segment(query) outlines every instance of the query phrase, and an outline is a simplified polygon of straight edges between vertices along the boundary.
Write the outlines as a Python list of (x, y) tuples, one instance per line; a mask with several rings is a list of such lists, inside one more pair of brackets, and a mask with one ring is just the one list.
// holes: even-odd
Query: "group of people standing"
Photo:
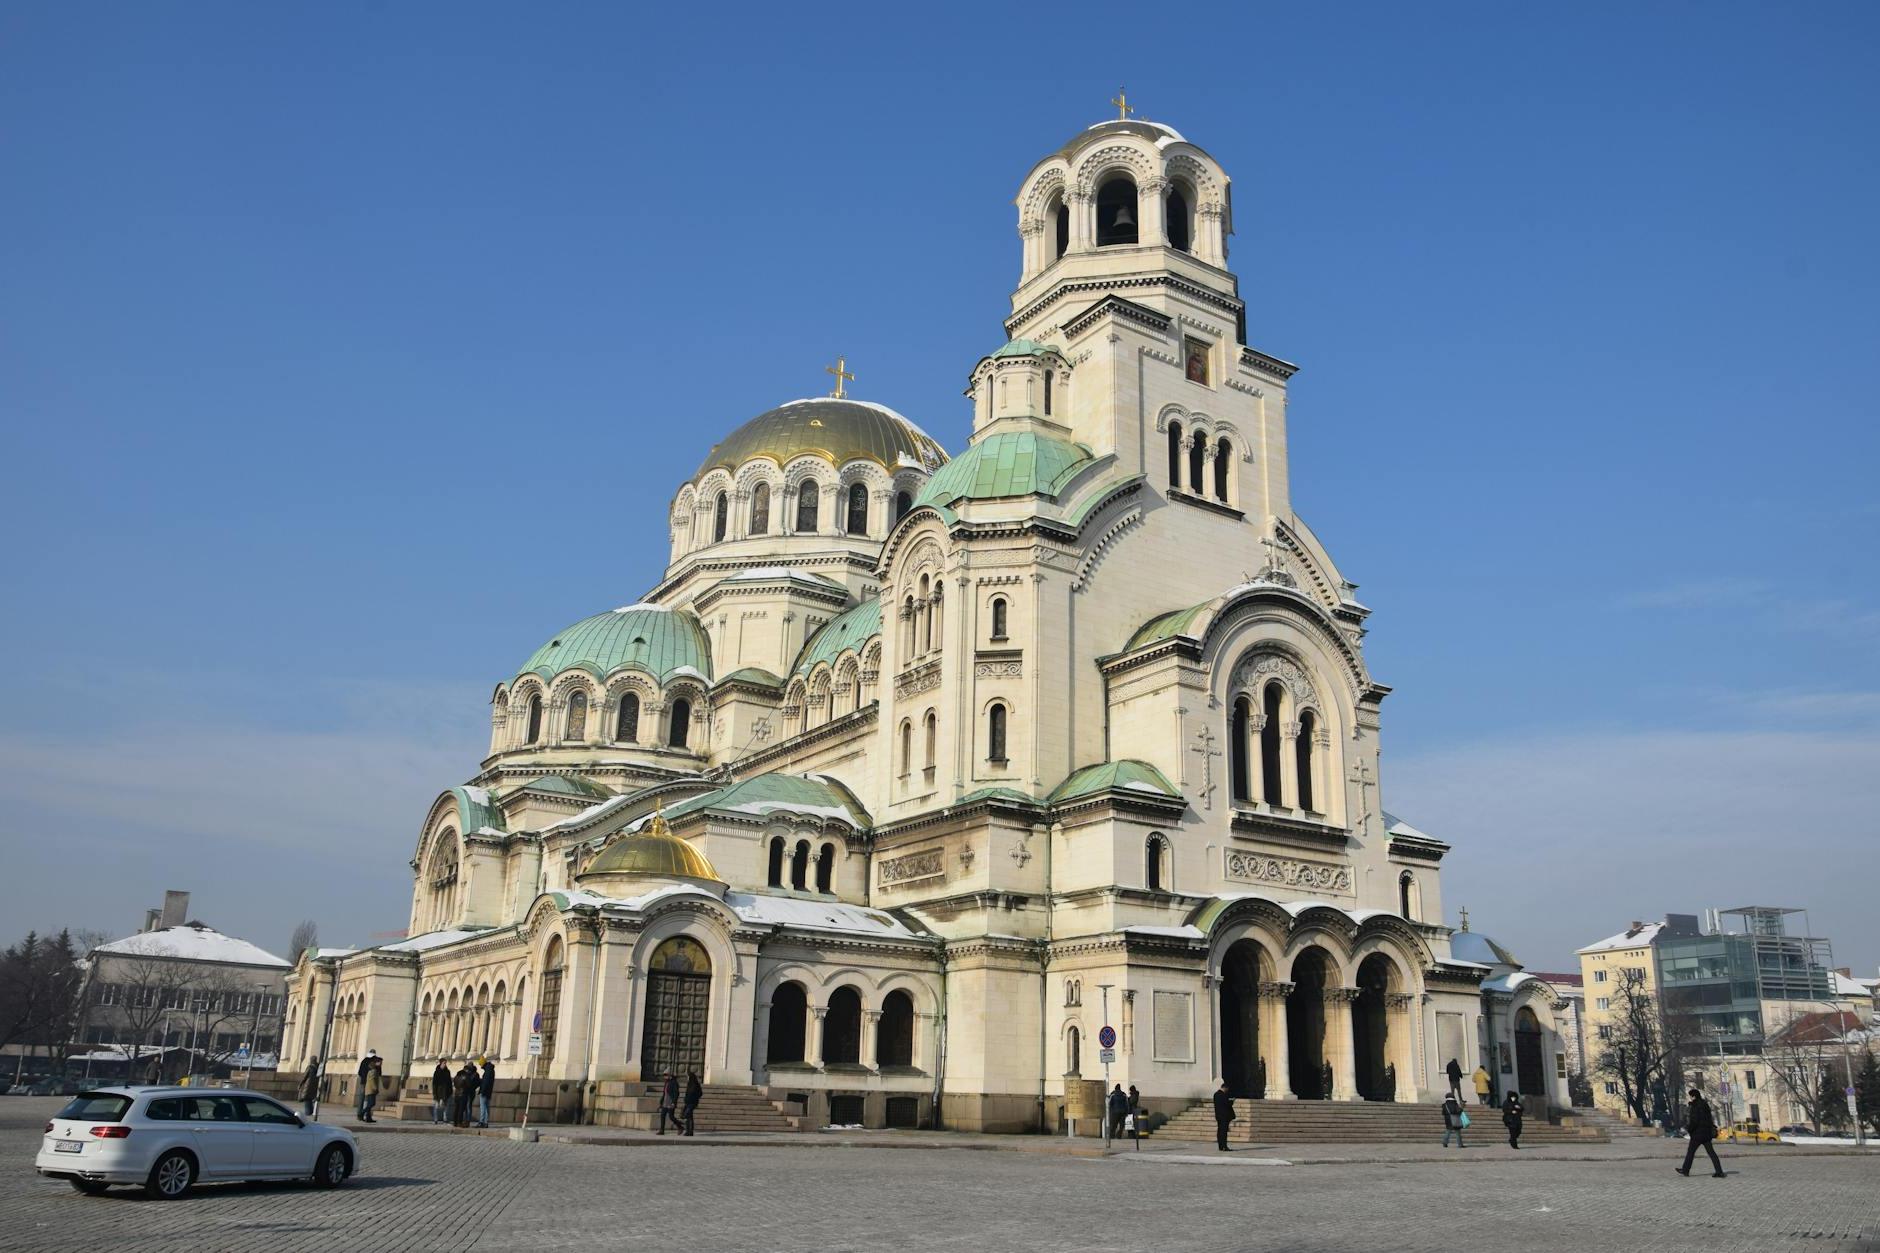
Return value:
[(682, 1106), (680, 1087), (675, 1073), (669, 1070), (664, 1073), (662, 1081), (657, 1135), (664, 1135), (669, 1120), (679, 1136), (694, 1136), (696, 1109), (702, 1098), (702, 1084), (696, 1072), (688, 1071), (684, 1085)]
[(473, 1061), (468, 1059), (454, 1075), (446, 1062), (439, 1060), (431, 1079), (431, 1092), (433, 1103), (432, 1120), (435, 1125), (448, 1122), (457, 1127), (473, 1126), (484, 1128), (489, 1127), (490, 1105), (495, 1083), (495, 1070), (492, 1062), (486, 1057)]
[[(1447, 1148), (1453, 1136), (1458, 1149), (1464, 1148), (1463, 1131), (1472, 1124), (1461, 1095), (1463, 1072), (1457, 1059), (1452, 1057), (1445, 1068), (1449, 1089), (1441, 1106), (1444, 1128), (1443, 1147)], [(1500, 1106), (1501, 1119), (1506, 1130), (1510, 1147), (1519, 1150), (1525, 1110), (1518, 1092), (1511, 1090), (1505, 1094)], [(1478, 1065), (1471, 1078), (1479, 1106), (1493, 1107), (1492, 1080), (1485, 1067)]]

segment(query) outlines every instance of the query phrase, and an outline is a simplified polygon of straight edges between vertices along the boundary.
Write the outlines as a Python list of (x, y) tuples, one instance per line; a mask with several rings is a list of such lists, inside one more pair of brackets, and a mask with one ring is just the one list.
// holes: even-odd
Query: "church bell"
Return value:
[(1131, 205), (1125, 200), (1118, 208), (1111, 226), (1118, 228), (1132, 227), (1136, 225)]

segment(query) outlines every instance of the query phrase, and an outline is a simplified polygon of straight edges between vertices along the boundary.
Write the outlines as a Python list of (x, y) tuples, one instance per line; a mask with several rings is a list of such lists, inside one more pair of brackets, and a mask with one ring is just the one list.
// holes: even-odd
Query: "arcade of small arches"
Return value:
[(1178, 419), (1170, 418), (1166, 428), (1167, 464), (1167, 482), (1171, 490), (1230, 506), (1235, 502), (1236, 455), (1233, 441), (1226, 435), (1213, 435), (1204, 426), (1186, 426)]
[(708, 710), (703, 683), (687, 676), (661, 686), (644, 673), (619, 671), (602, 683), (583, 670), (573, 670), (556, 677), (551, 688), (535, 675), (525, 675), (507, 689), (499, 687), (493, 701), (491, 753), (539, 747), (568, 746), (596, 747), (611, 744), (651, 745), (685, 751), (693, 750)]
[(836, 843), (826, 841), (813, 849), (810, 839), (800, 838), (792, 842), (782, 835), (774, 835), (767, 842), (767, 884), (771, 887), (829, 895), (835, 892), (835, 870), (838, 853)]
[(1329, 813), (1333, 772), (1331, 757), (1333, 740), (1317, 695), (1303, 669), (1284, 656), (1250, 657), (1235, 668), (1228, 700), (1228, 747), (1230, 792), (1234, 802), (1317, 815)]
[(1214, 265), (1226, 264), (1226, 209), (1217, 173), (1201, 160), (1185, 154), (1162, 155), (1148, 142), (1101, 147), (1078, 160), (1074, 168), (1060, 157), (1031, 178), (1029, 194), (1021, 194), (1020, 234), (1024, 244), (1023, 277), (1028, 280), (1067, 254), (1120, 246), (1161, 246), (1188, 253)]
[(933, 1014), (918, 1010), (915, 989), (899, 986), (875, 987), (855, 976), (837, 972), (820, 981), (803, 971), (771, 979), (757, 1010), (763, 1023), (762, 1054), (764, 1066), (818, 1069), (837, 1066), (857, 1066), (881, 1071), (922, 1069), (925, 1065), (926, 1031), (916, 1029), (922, 1020), (931, 1021)]
[(780, 711), (790, 735), (828, 723), (845, 714), (861, 711), (877, 699), (876, 686), (880, 662), (880, 644), (878, 636), (859, 653), (852, 649), (845, 650), (831, 661), (821, 661), (806, 675), (794, 678), (788, 688)]
[(521, 1019), (522, 989), (519, 983), (511, 995), (511, 984), (503, 978), (488, 980), (421, 992), (413, 1054), (420, 1058), (486, 1057), (499, 1060), (517, 1057), (523, 1036)]
[(718, 467), (680, 490), (672, 514), (674, 559), (711, 544), (774, 536), (835, 534), (880, 540), (910, 511), (924, 476), (911, 470), (891, 475), (873, 462), (853, 462), (839, 470), (820, 458), (804, 457), (781, 469), (768, 458), (750, 462), (735, 475)]

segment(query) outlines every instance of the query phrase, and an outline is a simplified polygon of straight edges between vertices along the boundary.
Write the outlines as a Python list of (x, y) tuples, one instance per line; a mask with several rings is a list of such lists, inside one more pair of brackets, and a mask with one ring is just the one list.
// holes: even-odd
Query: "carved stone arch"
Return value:
[(709, 712), (707, 701), (707, 690), (703, 681), (687, 676), (672, 679), (660, 689), (660, 702), (668, 710), (675, 700), (684, 699), (690, 701), (694, 718), (698, 718)]
[(1427, 941), (1415, 927), (1394, 914), (1378, 914), (1369, 917), (1357, 927), (1354, 942), (1354, 965), (1372, 952), (1387, 948), (1402, 968), (1406, 979), (1406, 987), (1415, 986), (1419, 981), (1417, 973), (1427, 968), (1436, 960)]
[(900, 570), (908, 560), (908, 554), (928, 544), (943, 550), (947, 535), (945, 522), (933, 506), (916, 506), (889, 534), (876, 565), (876, 573), (885, 586), (902, 577)]
[(703, 508), (719, 493), (733, 490), (735, 486), (734, 480), (730, 471), (721, 466), (714, 466), (697, 480), (696, 507)]
[(738, 469), (734, 483), (735, 490), (742, 496), (747, 496), (759, 482), (771, 483), (774, 492), (783, 479), (783, 471), (776, 459), (766, 456), (760, 456), (747, 461)]
[(562, 914), (551, 892), (539, 895), (525, 912), (518, 928), (527, 950), (521, 960), (531, 976), (539, 975), (548, 934), (562, 935), (566, 945), (565, 928), (560, 923)]
[(868, 486), (872, 494), (891, 490), (892, 480), (888, 472), (880, 465), (872, 461), (858, 459), (842, 464), (837, 476), (837, 484), (843, 491), (854, 483), (861, 482)]
[(1176, 152), (1166, 155), (1163, 166), (1166, 176), (1171, 179), (1185, 181), (1195, 193), (1195, 208), (1207, 202), (1220, 200), (1222, 193), (1220, 181), (1207, 162), (1187, 153)]
[(1231, 653), (1237, 661), (1245, 646), (1258, 640), (1243, 641), (1243, 637), (1271, 624), (1300, 633), (1317, 645), (1325, 660), (1335, 662), (1328, 674), (1342, 675), (1352, 707), (1373, 685), (1358, 649), (1317, 600), (1293, 589), (1267, 584), (1250, 584), (1236, 590), (1213, 614), (1201, 638), (1203, 659), (1218, 674), (1222, 674), (1222, 659)]
[(907, 994), (913, 1003), (916, 1014), (937, 1012), (938, 998), (933, 988), (916, 972), (896, 970), (878, 973), (873, 988), (873, 999), (864, 998), (864, 1009), (881, 1010), (889, 994), (898, 991)]
[(758, 982), (756, 999), (760, 1004), (770, 1001), (779, 987), (786, 983), (794, 982), (803, 987), (811, 1003), (815, 1003), (816, 996), (821, 990), (822, 976), (815, 968), (795, 961), (788, 961), (767, 969)]
[(1301, 657), (1297, 650), (1280, 641), (1252, 643), (1237, 659), (1228, 677), (1227, 698), (1243, 691), (1252, 693), (1263, 689), (1269, 682), (1278, 681), (1288, 694), (1294, 718), (1302, 709), (1313, 709), (1323, 715), (1323, 705), (1310, 673), (1310, 662)]
[(1061, 159), (1055, 159), (1033, 175), (1020, 198), (1021, 210), (1020, 214), (1021, 228), (1026, 224), (1046, 225), (1044, 218), (1052, 197), (1060, 192), (1069, 197), (1069, 165)]
[(564, 709), (570, 696), (577, 690), (585, 692), (592, 706), (598, 694), (599, 684), (592, 674), (577, 665), (556, 675), (549, 689), (547, 703), (554, 710)]
[(1214, 920), (1210, 929), (1211, 936), (1218, 937), (1235, 928), (1243, 928), (1242, 933), (1257, 932), (1268, 937), (1275, 954), (1283, 952), (1294, 926), (1293, 915), (1276, 902), (1264, 896), (1246, 896), (1234, 900)]
[(539, 675), (530, 672), (516, 679), (510, 693), (510, 698), (512, 709), (526, 710), (529, 700), (538, 694), (546, 707), (550, 699), (548, 685)]
[(826, 489), (836, 485), (840, 481), (837, 472), (828, 460), (813, 454), (806, 454), (793, 458), (782, 470), (785, 492), (794, 493), (805, 480), (815, 481), (819, 488)]
[(1301, 913), (1288, 939), (1282, 958), (1282, 968), (1289, 971), (1305, 951), (1314, 947), (1324, 951), (1343, 985), (1350, 986), (1356, 965), (1351, 958), (1354, 928), (1347, 914), (1330, 906), (1314, 906)]
[(674, 526), (690, 526), (699, 498), (695, 485), (689, 483), (682, 486), (675, 495), (671, 509), (671, 519)]
[(1183, 406), (1178, 403), (1167, 403), (1157, 413), (1154, 420), (1154, 428), (1157, 433), (1166, 434), (1170, 421), (1179, 422), (1185, 431), (1194, 416)]
[(616, 710), (623, 694), (630, 691), (639, 696), (643, 707), (658, 696), (658, 685), (649, 672), (636, 668), (618, 668), (609, 674), (603, 692), (604, 703), (603, 710), (608, 711)]
[(1147, 194), (1147, 184), (1159, 174), (1159, 160), (1142, 146), (1127, 142), (1108, 145), (1089, 152), (1079, 160), (1074, 177), (1075, 191), (1084, 196), (1093, 196), (1105, 175), (1117, 170), (1124, 170), (1132, 176), (1140, 194)]
[(823, 977), (823, 1003), (827, 1004), (827, 996), (845, 985), (854, 987), (860, 997), (864, 1011), (870, 1008), (879, 1008), (878, 998), (871, 1003), (879, 973), (852, 965), (842, 965), (831, 968)]

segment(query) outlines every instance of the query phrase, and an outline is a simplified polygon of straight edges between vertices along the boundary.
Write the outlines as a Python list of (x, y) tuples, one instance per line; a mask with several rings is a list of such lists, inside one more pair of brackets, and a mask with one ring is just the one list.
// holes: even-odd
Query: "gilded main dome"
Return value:
[(612, 876), (702, 880), (712, 882), (724, 882), (707, 858), (687, 842), (671, 834), (662, 815), (656, 813), (645, 830), (625, 836), (608, 845), (588, 864), (579, 877)]
[(943, 448), (910, 420), (886, 407), (865, 402), (827, 397), (794, 401), (761, 414), (744, 423), (714, 447), (699, 468), (698, 476), (718, 466), (731, 471), (755, 457), (770, 457), (781, 466), (799, 455), (815, 455), (838, 466), (854, 460), (869, 460), (891, 471), (905, 462), (930, 472), (948, 459)]

